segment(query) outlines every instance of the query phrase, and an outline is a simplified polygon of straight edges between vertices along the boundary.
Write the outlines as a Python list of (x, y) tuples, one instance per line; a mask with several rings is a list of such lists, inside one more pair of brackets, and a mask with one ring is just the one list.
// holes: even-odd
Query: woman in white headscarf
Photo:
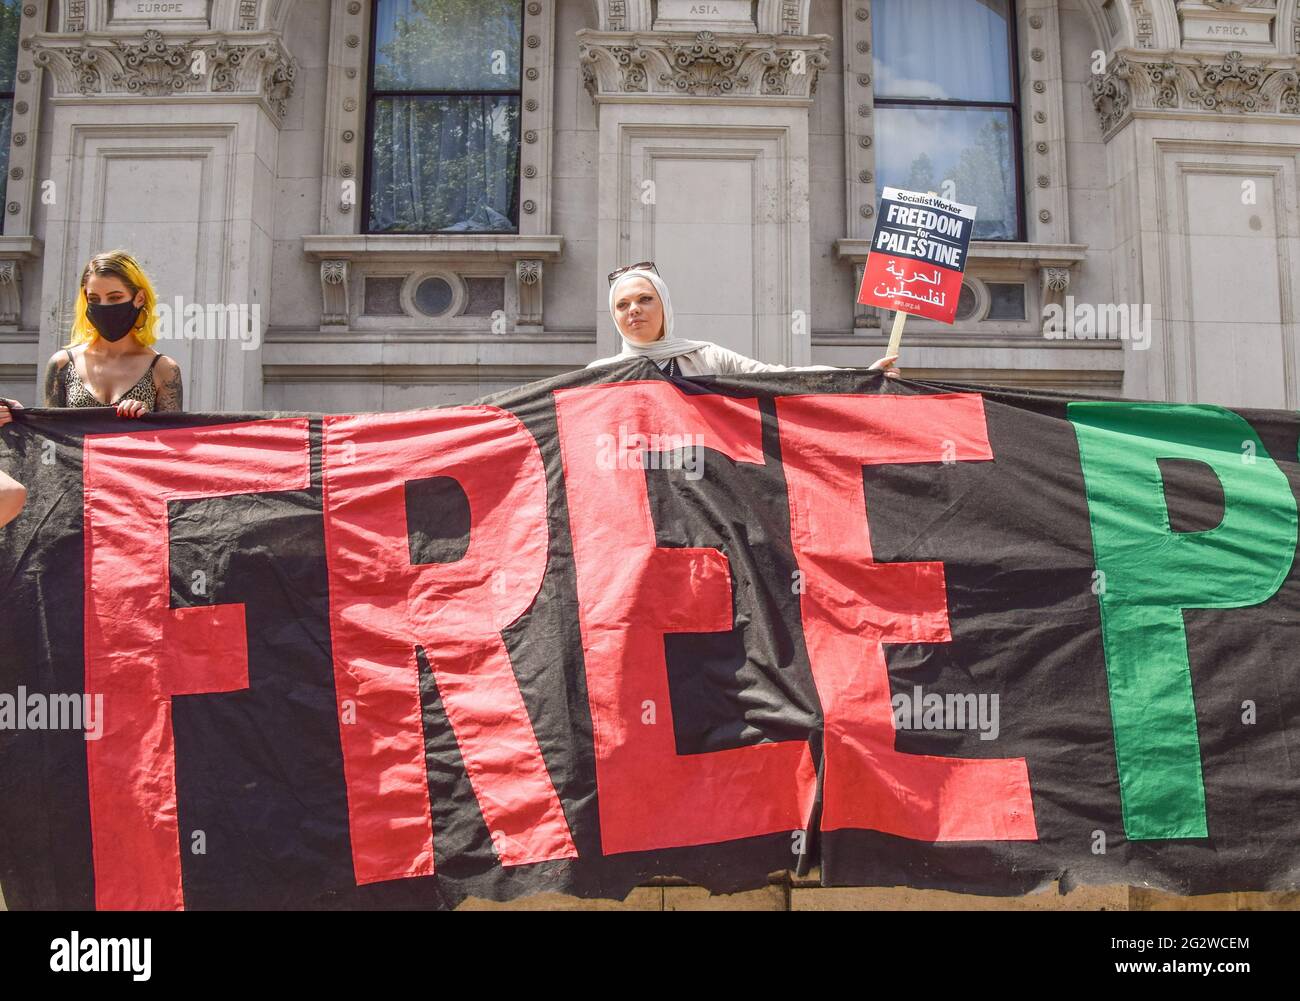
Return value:
[[(832, 370), (836, 367), (822, 365), (795, 367), (760, 362), (711, 342), (689, 340), (677, 337), (673, 331), (673, 309), (667, 287), (650, 261), (613, 272), (610, 276), (609, 308), (624, 343), (620, 354), (590, 362), (588, 368), (620, 361), (637, 356), (648, 358), (671, 376), (698, 376), (790, 371)], [(895, 354), (881, 359), (867, 367), (873, 370), (884, 370), (887, 377), (896, 377), (900, 374), (893, 364), (897, 358)]]

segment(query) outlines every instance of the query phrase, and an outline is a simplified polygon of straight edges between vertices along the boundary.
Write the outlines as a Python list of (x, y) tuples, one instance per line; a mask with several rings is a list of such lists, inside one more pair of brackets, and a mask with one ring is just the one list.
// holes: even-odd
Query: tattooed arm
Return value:
[(162, 356), (154, 368), (154, 380), (157, 393), (157, 412), (178, 412), (183, 410), (183, 390), (181, 373), (179, 365), (167, 356)]
[(66, 407), (66, 394), (63, 376), (63, 368), (68, 362), (68, 356), (65, 351), (61, 350), (52, 355), (48, 363), (44, 377), (43, 398), (43, 405), (49, 408)]

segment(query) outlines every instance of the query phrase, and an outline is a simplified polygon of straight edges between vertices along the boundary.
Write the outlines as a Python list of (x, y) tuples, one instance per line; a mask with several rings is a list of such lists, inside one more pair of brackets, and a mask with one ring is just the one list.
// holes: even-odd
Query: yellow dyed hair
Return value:
[(135, 259), (125, 251), (119, 249), (98, 254), (91, 258), (83, 270), (76, 302), (69, 346), (91, 342), (99, 336), (87, 314), (86, 283), (92, 275), (104, 276), (109, 275), (119, 278), (126, 287), (132, 301), (139, 290), (144, 291), (144, 301), (132, 334), (141, 345), (150, 346), (156, 341), (157, 312), (155, 292), (148, 277)]

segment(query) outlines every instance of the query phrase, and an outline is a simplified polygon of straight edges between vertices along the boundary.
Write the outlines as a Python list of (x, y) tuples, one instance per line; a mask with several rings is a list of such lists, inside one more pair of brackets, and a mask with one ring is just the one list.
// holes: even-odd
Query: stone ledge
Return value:
[(559, 235), (534, 235), (499, 233), (448, 233), (444, 234), (312, 234), (302, 236), (303, 254), (314, 260), (338, 259), (350, 260), (421, 261), (447, 258), (508, 261), (520, 258), (559, 259), (563, 254), (564, 237)]
[[(1086, 258), (1088, 246), (1083, 244), (1068, 244), (971, 240), (967, 257), (967, 270), (971, 270), (973, 265), (1008, 262), (1022, 270), (1029, 271), (1042, 268), (1072, 268)], [(871, 249), (872, 239), (840, 238), (833, 242), (837, 257), (864, 264)]]

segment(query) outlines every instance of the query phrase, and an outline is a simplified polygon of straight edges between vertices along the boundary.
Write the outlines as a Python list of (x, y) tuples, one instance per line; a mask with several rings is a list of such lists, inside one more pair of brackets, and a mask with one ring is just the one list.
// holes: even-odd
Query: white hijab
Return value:
[(649, 280), (656, 290), (662, 305), (663, 317), (663, 336), (650, 344), (639, 344), (630, 340), (619, 331), (623, 344), (619, 357), (641, 356), (656, 362), (689, 353), (708, 346), (709, 342), (682, 339), (675, 336), (673, 330), (673, 309), (667, 287), (659, 275), (649, 270), (633, 269), (620, 276), (612, 285), (609, 292), (609, 309), (617, 330), (618, 324), (615, 305), (619, 286), (629, 278), (640, 277)]

